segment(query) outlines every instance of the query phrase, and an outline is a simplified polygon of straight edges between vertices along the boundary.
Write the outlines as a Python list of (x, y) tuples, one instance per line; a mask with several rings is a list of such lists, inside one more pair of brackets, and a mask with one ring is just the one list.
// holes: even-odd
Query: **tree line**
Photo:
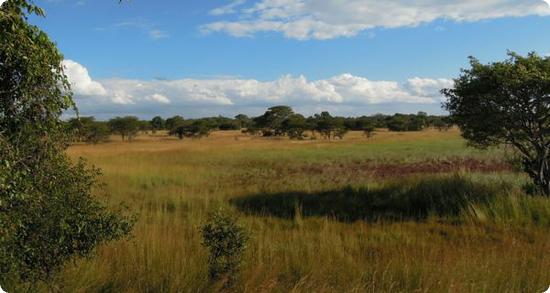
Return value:
[(366, 137), (371, 137), (374, 133), (375, 129), (386, 128), (392, 131), (420, 131), (429, 127), (445, 130), (451, 127), (451, 123), (447, 116), (429, 115), (423, 111), (416, 114), (398, 114), (390, 115), (378, 114), (369, 116), (349, 117), (333, 116), (327, 111), (307, 117), (298, 113), (288, 106), (275, 106), (267, 109), (264, 114), (256, 117), (250, 117), (244, 114), (239, 114), (232, 118), (222, 116), (193, 119), (186, 119), (178, 115), (166, 119), (157, 116), (150, 120), (142, 120), (134, 116), (116, 117), (106, 121), (98, 121), (93, 117), (70, 118), (65, 125), (73, 135), (74, 141), (79, 142), (96, 143), (107, 141), (112, 134), (120, 135), (123, 140), (132, 140), (139, 133), (155, 133), (159, 131), (168, 131), (168, 134), (182, 139), (187, 138), (201, 138), (209, 135), (214, 130), (240, 130), (244, 133), (267, 137), (287, 136), (291, 139), (297, 139), (314, 138), (318, 135), (326, 139), (341, 139), (349, 131), (363, 131)]

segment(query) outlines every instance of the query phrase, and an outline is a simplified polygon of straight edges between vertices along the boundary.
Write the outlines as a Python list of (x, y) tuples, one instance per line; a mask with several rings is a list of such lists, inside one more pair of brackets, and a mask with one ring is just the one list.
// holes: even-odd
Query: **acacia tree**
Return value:
[(319, 132), (322, 136), (328, 139), (334, 138), (338, 137), (338, 138), (342, 139), (347, 132), (347, 130), (345, 127), (343, 119), (340, 117), (334, 117), (328, 112), (325, 111), (321, 113), (314, 115), (315, 126), (315, 130)]
[(280, 136), (284, 135), (284, 130), (282, 129), (282, 125), (283, 121), (287, 119), (290, 115), (294, 114), (292, 108), (288, 106), (275, 106), (269, 108), (263, 115), (255, 118), (254, 119), (256, 126), (262, 128), (263, 136), (269, 136), (271, 135)]
[(193, 138), (201, 138), (207, 136), (209, 136), (212, 129), (211, 125), (206, 120), (202, 119), (196, 120), (189, 120), (184, 122), (181, 126), (177, 127), (172, 131), (172, 135), (176, 135), (179, 139), (183, 139), (184, 137)]
[(79, 117), (77, 118), (72, 118), (68, 121), (68, 125), (69, 131), (71, 131), (74, 138), (73, 140), (79, 142), (84, 142), (96, 144), (100, 142), (107, 141), (110, 135), (110, 130), (107, 124), (108, 123), (96, 121), (94, 117)]
[(0, 284), (11, 292), (22, 282), (34, 283), (40, 280), (49, 280), (68, 261), (76, 256), (87, 256), (98, 244), (127, 235), (131, 228), (131, 221), (120, 214), (111, 212), (95, 199), (91, 191), (96, 182), (99, 171), (89, 168), (82, 159), (76, 163), (68, 158), (65, 151), (69, 138), (67, 130), (60, 119), (62, 112), (74, 107), (69, 84), (61, 64), (63, 58), (55, 45), (46, 34), (36, 27), (28, 24), (26, 17), (32, 13), (43, 15), (43, 11), (28, 0), (9, 0), (0, 7)]
[(308, 126), (305, 117), (300, 114), (290, 114), (281, 124), (281, 129), (287, 134), (290, 139), (297, 139), (301, 140), (304, 136), (304, 132), (307, 130)]
[(133, 116), (126, 116), (124, 117), (116, 117), (109, 120), (109, 124), (112, 132), (121, 135), (123, 142), (126, 138), (130, 141), (137, 135), (140, 128), (140, 122), (138, 118)]
[(172, 136), (175, 129), (183, 125), (185, 121), (186, 120), (182, 117), (178, 115), (175, 116), (167, 119), (166, 119), (165, 123), (165, 127), (170, 133)]
[(533, 53), (523, 56), (510, 52), (508, 60), (487, 64), (482, 64), (476, 59), (470, 56), (470, 64), (471, 68), (463, 70), (461, 76), (455, 80), (454, 88), (441, 90), (448, 99), (444, 106), (450, 113), (453, 121), (461, 128), (463, 136), (474, 146), (481, 147), (504, 144), (511, 145), (517, 152), (521, 158), (524, 171), (528, 173), (537, 187), (546, 195), (550, 195), (550, 58), (545, 58)]

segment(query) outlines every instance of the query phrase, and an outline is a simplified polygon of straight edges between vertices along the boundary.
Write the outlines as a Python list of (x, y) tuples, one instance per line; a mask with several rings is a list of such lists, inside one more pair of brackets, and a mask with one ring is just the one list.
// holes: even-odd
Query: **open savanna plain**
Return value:
[(57, 288), (65, 292), (208, 292), (220, 289), (208, 279), (208, 251), (202, 246), (200, 228), (211, 212), (220, 209), (235, 215), (251, 236), (235, 291), (240, 292), (543, 292), (550, 284), (550, 199), (527, 194), (529, 179), (515, 169), (505, 149), (478, 150), (467, 147), (458, 130), (429, 131), (397, 133), (380, 130), (371, 139), (353, 131), (342, 140), (329, 141), (324, 139), (295, 141), (281, 139), (254, 137), (232, 131), (216, 132), (207, 138), (181, 141), (161, 134), (140, 136), (132, 142), (123, 142), (116, 138), (105, 144), (71, 146), (68, 151), (72, 158), (82, 157), (102, 170), (104, 187), (96, 189), (96, 194), (115, 209), (123, 202), (137, 218), (131, 238), (101, 246), (92, 257), (68, 265), (56, 280)]

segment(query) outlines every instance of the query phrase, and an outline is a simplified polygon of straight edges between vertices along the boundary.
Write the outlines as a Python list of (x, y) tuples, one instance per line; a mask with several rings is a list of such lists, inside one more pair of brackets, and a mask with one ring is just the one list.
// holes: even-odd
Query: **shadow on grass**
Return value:
[(458, 176), (447, 178), (436, 178), (413, 182), (387, 184), (386, 186), (373, 188), (366, 187), (360, 188), (349, 187), (342, 189), (315, 193), (297, 192), (288, 192), (269, 194), (263, 193), (232, 199), (231, 203), (239, 210), (245, 213), (254, 215), (269, 216), (291, 219), (298, 215), (305, 217), (329, 217), (346, 222), (359, 220), (372, 221), (388, 220), (392, 221), (413, 220), (423, 220), (431, 216), (454, 219), (458, 219), (464, 210), (473, 205), (487, 203), (493, 200), (498, 193), (502, 193), (503, 186), (476, 183)]

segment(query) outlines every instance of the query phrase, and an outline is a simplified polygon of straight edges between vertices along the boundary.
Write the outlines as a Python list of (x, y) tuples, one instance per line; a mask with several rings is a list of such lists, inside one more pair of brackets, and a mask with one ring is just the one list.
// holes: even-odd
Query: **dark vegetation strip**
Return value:
[(347, 173), (352, 172), (362, 176), (367, 175), (384, 178), (397, 177), (414, 174), (450, 173), (460, 171), (488, 173), (497, 172), (510, 172), (514, 171), (514, 167), (509, 163), (501, 161), (486, 161), (469, 158), (464, 159), (432, 160), (408, 163), (360, 163), (305, 165), (290, 168), (286, 173), (289, 174), (324, 174)]
[(490, 204), (502, 190), (508, 190), (510, 186), (503, 184), (496, 184), (492, 185), (475, 183), (468, 179), (454, 176), (449, 178), (434, 178), (406, 184), (400, 183), (390, 184), (384, 187), (372, 188), (368, 186), (357, 188), (348, 187), (340, 189), (318, 192), (301, 192), (261, 193), (233, 199), (231, 203), (239, 210), (248, 214), (264, 216), (272, 216), (291, 219), (299, 214), (304, 217), (318, 216), (329, 217), (345, 222), (358, 220), (379, 221), (425, 220), (431, 215), (450, 219), (459, 220), (463, 219), (463, 214), (471, 205), (482, 204)]

